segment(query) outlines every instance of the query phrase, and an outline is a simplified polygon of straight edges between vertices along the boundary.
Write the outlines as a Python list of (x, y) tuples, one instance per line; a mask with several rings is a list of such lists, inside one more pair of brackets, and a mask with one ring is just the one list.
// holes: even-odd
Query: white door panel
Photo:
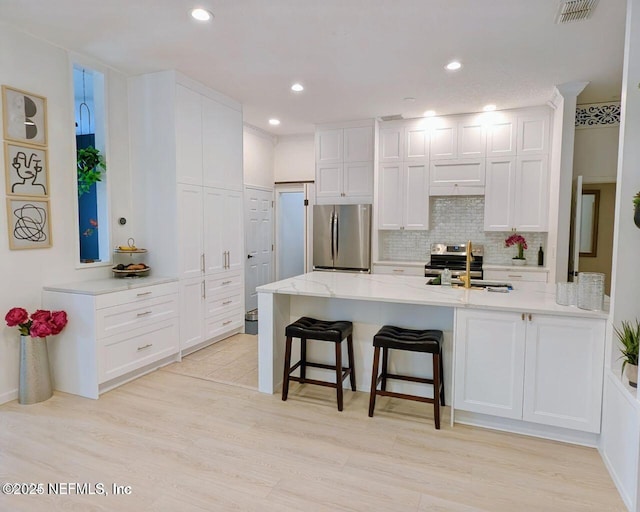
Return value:
[(246, 260), (245, 271), (245, 310), (249, 311), (258, 307), (256, 287), (272, 282), (272, 256), (273, 232), (272, 209), (273, 191), (245, 187), (245, 200), (246, 250), (242, 257)]
[(177, 241), (179, 254), (179, 278), (185, 278), (198, 277), (202, 275), (203, 233), (202, 223), (203, 219), (203, 200), (202, 187), (182, 184), (178, 186), (178, 217), (179, 237)]

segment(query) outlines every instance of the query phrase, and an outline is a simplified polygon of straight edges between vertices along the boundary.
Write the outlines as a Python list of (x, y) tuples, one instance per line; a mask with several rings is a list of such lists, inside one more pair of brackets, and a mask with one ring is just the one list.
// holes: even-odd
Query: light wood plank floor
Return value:
[(221, 383), (234, 385), (254, 390), (258, 390), (258, 335), (238, 334), (208, 346), (183, 358), (181, 362), (166, 366), (162, 370)]
[[(0, 406), (0, 482), (104, 482), (110, 496), (64, 495), (0, 496), (0, 511), (161, 511), (312, 511), (521, 512), (624, 511), (624, 507), (596, 450), (459, 425), (449, 428), (447, 407), (442, 430), (433, 430), (432, 406), (380, 397), (374, 419), (367, 416), (368, 394), (345, 391), (345, 410), (338, 413), (333, 389), (293, 384), (288, 402), (281, 402), (280, 397), (177, 373), (174, 369), (160, 370), (105, 394), (96, 401), (56, 392), (51, 400), (26, 407), (14, 402)], [(131, 486), (131, 495), (111, 495), (112, 483)]]

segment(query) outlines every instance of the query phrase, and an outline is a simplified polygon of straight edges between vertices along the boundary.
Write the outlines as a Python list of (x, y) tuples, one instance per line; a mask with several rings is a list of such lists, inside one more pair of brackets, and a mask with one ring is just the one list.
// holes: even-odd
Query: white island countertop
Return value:
[(55, 285), (44, 286), (44, 290), (48, 291), (89, 295), (99, 295), (143, 287), (156, 285), (173, 282), (177, 282), (177, 278), (169, 277), (139, 277), (137, 278), (110, 278), (77, 282)]
[(593, 311), (583, 310), (573, 306), (562, 306), (555, 303), (555, 285), (549, 285), (542, 291), (522, 290), (515, 289), (507, 293), (490, 292), (485, 289), (464, 290), (466, 289), (426, 285), (427, 278), (421, 277), (331, 272), (313, 272), (258, 287), (257, 292), (268, 293), (387, 302), (449, 307), (550, 314), (552, 315), (591, 318), (608, 318), (608, 311)]

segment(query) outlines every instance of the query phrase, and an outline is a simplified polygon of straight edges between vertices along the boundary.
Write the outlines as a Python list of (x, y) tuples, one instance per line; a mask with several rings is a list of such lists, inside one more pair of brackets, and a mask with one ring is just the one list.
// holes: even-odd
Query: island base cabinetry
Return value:
[(593, 433), (600, 433), (605, 325), (605, 320), (599, 319), (482, 310), (466, 311), (458, 310), (456, 317), (455, 342), (454, 409)]

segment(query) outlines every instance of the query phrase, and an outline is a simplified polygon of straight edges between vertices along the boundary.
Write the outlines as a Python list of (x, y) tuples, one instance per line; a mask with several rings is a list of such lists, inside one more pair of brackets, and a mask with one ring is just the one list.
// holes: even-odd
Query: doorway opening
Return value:
[(310, 271), (311, 216), (313, 199), (313, 183), (287, 183), (285, 184), (276, 184), (275, 204), (276, 214), (276, 254), (275, 258), (276, 264), (276, 280), (281, 280), (303, 274)]

